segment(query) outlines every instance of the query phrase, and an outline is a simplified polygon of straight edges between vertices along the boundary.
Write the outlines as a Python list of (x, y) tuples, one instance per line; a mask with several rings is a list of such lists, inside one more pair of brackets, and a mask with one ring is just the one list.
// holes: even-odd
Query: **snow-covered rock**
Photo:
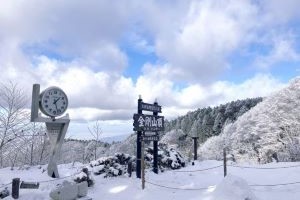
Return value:
[(245, 180), (239, 177), (228, 174), (221, 183), (217, 185), (215, 190), (214, 191), (210, 200), (258, 200), (258, 199), (254, 194), (249, 186)]

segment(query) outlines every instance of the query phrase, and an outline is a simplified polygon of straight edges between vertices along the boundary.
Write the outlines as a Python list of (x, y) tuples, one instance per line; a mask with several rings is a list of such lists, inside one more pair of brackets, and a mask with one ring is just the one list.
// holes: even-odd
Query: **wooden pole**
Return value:
[[(137, 131), (137, 138), (136, 142), (137, 146), (136, 163), (136, 176), (137, 178), (141, 178), (141, 143), (142, 131)], [(141, 104), (142, 102), (141, 95), (138, 100), (138, 114), (142, 114)]]
[(197, 141), (198, 137), (192, 137), (192, 138), (194, 142), (194, 161), (198, 160), (197, 159), (197, 150), (198, 146)]
[(226, 150), (224, 147), (223, 152), (223, 159), (224, 173), (224, 177), (226, 177), (227, 173), (227, 161), (226, 154)]
[(14, 199), (18, 199), (19, 197), (20, 180), (20, 178), (14, 178), (12, 181), (12, 196)]
[[(153, 141), (153, 172), (157, 174), (158, 174), (158, 141)], [(155, 116), (158, 116), (158, 112), (153, 112), (154, 117)], [(158, 104), (156, 100), (155, 99), (154, 105), (156, 105), (157, 107)], [(158, 135), (158, 132), (156, 132), (156, 135)]]
[(144, 154), (144, 140), (142, 140), (142, 145), (140, 146), (142, 146), (141, 150), (142, 148), (141, 163), (141, 168), (142, 174), (141, 172), (142, 178), (141, 176), (142, 180), (142, 188), (144, 191), (145, 185), (145, 169)]

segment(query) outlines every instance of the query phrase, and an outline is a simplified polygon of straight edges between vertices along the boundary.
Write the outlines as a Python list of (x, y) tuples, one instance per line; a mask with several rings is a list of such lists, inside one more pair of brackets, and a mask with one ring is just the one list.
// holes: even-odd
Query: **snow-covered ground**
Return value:
[[(228, 175), (224, 180), (222, 162), (216, 161), (205, 161), (203, 162), (197, 162), (194, 166), (190, 165), (179, 170), (163, 172), (157, 175), (151, 172), (147, 172), (146, 177), (146, 187), (143, 191), (141, 188), (141, 181), (134, 176), (130, 178), (126, 175), (120, 177), (108, 178), (102, 178), (102, 176), (94, 176), (95, 184), (92, 188), (89, 188), (89, 196), (96, 200), (117, 200), (121, 199), (142, 200), (162, 199), (183, 200), (245, 200), (246, 196), (250, 200), (280, 200), (285, 199), (292, 200), (296, 200), (300, 199), (300, 163), (272, 163), (265, 165), (250, 166), (264, 169), (242, 168), (228, 166)], [(25, 181), (40, 181), (40, 188), (36, 190), (20, 189), (20, 199), (27, 200), (38, 200), (49, 199), (49, 192), (57, 184), (62, 182), (62, 179), (49, 182), (45, 181), (51, 180), (43, 170), (43, 168), (33, 167), (27, 170), (22, 170), (6, 168), (0, 170), (0, 185), (11, 182), (12, 178), (18, 177)], [(59, 172), (62, 177), (69, 176), (79, 171), (83, 165), (79, 164), (73, 166), (69, 164), (59, 166)], [(299, 182), (295, 184), (274, 186), (252, 186), (255, 185), (269, 185), (286, 183)], [(201, 169), (213, 168), (206, 171), (201, 171)], [(265, 169), (266, 168), (279, 168), (281, 169)], [(66, 179), (72, 180), (72, 176)], [(10, 196), (4, 199), (12, 199)], [(195, 172), (185, 172), (187, 171), (197, 171)], [(215, 166), (221, 167), (214, 168)], [(164, 187), (156, 186), (160, 185)]]

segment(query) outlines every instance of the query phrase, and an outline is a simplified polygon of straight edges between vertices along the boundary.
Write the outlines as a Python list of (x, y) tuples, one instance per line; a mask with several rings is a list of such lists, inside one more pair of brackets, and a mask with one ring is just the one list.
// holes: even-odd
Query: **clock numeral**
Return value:
[(56, 114), (56, 111), (53, 111), (53, 114)]
[(45, 103), (49, 102), (47, 101), (49, 100), (44, 100)]
[(48, 108), (48, 105), (45, 105), (46, 108)]
[(51, 98), (47, 95), (47, 96), (44, 97), (50, 99), (48, 98)]
[(64, 106), (61, 106), (62, 111), (64, 108)]
[(50, 107), (49, 111), (51, 112), (52, 110)]
[(54, 91), (54, 94), (57, 94), (57, 91)]
[(63, 97), (60, 99), (64, 100), (66, 98)]
[(61, 113), (61, 110), (59, 109), (56, 111), (59, 113)]

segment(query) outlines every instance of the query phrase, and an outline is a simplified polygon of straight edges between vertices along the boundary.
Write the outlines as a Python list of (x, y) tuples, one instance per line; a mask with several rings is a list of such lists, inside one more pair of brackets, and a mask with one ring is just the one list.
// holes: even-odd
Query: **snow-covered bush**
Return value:
[(10, 195), (10, 193), (8, 189), (6, 188), (0, 191), (0, 198), (3, 199), (8, 196)]
[(127, 154), (121, 153), (117, 153), (113, 156), (104, 157), (97, 159), (99, 160), (91, 161), (89, 166), (93, 168), (93, 172), (95, 175), (99, 175), (104, 174), (104, 177), (111, 177), (123, 175), (127, 173), (128, 164), (135, 160), (135, 157)]
[[(166, 169), (179, 169), (185, 166), (185, 161), (181, 154), (173, 148), (171, 147), (169, 147), (165, 144), (160, 144), (158, 150), (158, 166), (161, 171), (163, 171)], [(145, 149), (145, 156), (146, 166), (152, 166), (153, 160), (153, 149), (148, 147), (148, 148)]]
[(192, 138), (190, 137), (180, 129), (176, 129), (168, 132), (161, 138), (160, 143), (160, 144), (164, 144), (171, 148), (171, 147), (181, 152), (182, 155), (188, 156), (193, 147)]
[(75, 175), (76, 176), (72, 179), (77, 183), (80, 183), (86, 181), (88, 183), (88, 187), (92, 187), (90, 186), (94, 185), (94, 181), (90, 174), (90, 171), (89, 173), (88, 168), (83, 168), (81, 172), (79, 174)]

